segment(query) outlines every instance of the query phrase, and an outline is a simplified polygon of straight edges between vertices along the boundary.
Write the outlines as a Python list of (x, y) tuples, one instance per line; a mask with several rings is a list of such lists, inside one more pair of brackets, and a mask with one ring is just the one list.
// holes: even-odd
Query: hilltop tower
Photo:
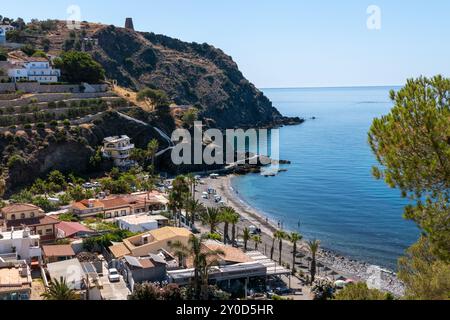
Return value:
[(125, 24), (125, 28), (128, 29), (133, 30), (134, 32), (134, 28), (133, 19), (132, 18), (126, 18)]

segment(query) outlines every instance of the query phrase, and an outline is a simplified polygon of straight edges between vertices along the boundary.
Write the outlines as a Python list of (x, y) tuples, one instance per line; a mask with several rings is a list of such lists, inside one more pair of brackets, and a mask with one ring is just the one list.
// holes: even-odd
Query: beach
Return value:
[[(404, 290), (401, 283), (393, 272), (364, 262), (353, 260), (326, 249), (322, 247), (317, 255), (318, 270), (316, 274), (320, 277), (326, 277), (332, 280), (336, 280), (341, 277), (358, 281), (370, 282), (375, 287), (398, 296), (402, 295)], [(215, 189), (218, 195), (221, 196), (226, 206), (234, 208), (241, 217), (240, 222), (237, 227), (237, 234), (241, 235), (244, 228), (251, 226), (255, 226), (261, 229), (262, 233), (262, 244), (259, 245), (259, 251), (270, 257), (270, 252), (272, 245), (272, 236), (274, 232), (279, 229), (277, 221), (272, 221), (261, 212), (250, 206), (243, 200), (239, 196), (238, 191), (234, 190), (231, 184), (232, 175), (227, 176), (221, 176), (216, 179), (207, 178), (202, 180), (204, 183), (197, 186), (196, 190), (198, 199), (201, 199), (201, 195), (209, 188)], [(298, 251), (303, 258), (296, 259), (296, 268), (305, 275), (309, 274), (308, 267), (309, 264), (308, 259), (309, 255), (306, 242), (302, 241), (298, 246)], [(291, 242), (285, 241), (283, 244), (282, 261), (287, 264), (292, 265), (292, 252), (293, 248)], [(212, 206), (216, 205), (214, 200), (202, 199), (203, 203), (208, 206)], [(278, 248), (278, 243), (276, 242), (274, 253), (274, 259), (278, 259), (279, 255)], [(248, 247), (252, 248), (253, 243), (251, 240)], [(291, 230), (284, 230), (288, 232)]]

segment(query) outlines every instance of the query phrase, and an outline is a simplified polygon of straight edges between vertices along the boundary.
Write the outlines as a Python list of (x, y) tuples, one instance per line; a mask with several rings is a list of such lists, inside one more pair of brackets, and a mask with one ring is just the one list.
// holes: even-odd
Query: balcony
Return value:
[(105, 152), (106, 151), (126, 151), (131, 150), (135, 148), (135, 145), (133, 144), (128, 144), (130, 145), (122, 146), (111, 146), (109, 145), (103, 148)]

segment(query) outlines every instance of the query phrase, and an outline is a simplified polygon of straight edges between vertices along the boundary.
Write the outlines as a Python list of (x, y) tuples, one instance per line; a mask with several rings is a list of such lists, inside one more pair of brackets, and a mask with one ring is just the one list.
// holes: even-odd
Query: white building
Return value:
[(120, 167), (128, 167), (133, 165), (134, 161), (129, 160), (130, 155), (131, 151), (135, 148), (134, 144), (131, 144), (131, 140), (128, 136), (125, 135), (121, 136), (109, 137), (104, 139), (104, 146), (102, 150), (104, 157), (114, 160), (115, 166)]
[(40, 245), (40, 235), (30, 235), (30, 229), (26, 228), (23, 230), (3, 232), (0, 232), (0, 255), (9, 254), (16, 254), (18, 259), (26, 260), (27, 262), (36, 261), (40, 261), (42, 256)]
[(13, 59), (8, 60), (15, 66), (8, 70), (8, 76), (15, 82), (23, 80), (30, 81), (36, 81), (40, 83), (48, 83), (57, 82), (61, 74), (59, 69), (54, 69), (52, 68), (48, 59), (41, 57), (30, 57), (23, 61), (13, 61)]
[(10, 25), (0, 25), (0, 44), (5, 44), (6, 42), (6, 33), (10, 31), (15, 30), (15, 27), (14, 27)]
[(159, 228), (168, 224), (168, 220), (165, 216), (154, 215), (154, 216), (146, 214), (137, 214), (139, 215), (134, 215), (123, 217), (117, 218), (116, 221), (120, 229), (130, 231), (136, 233), (143, 233), (148, 231), (155, 230)]

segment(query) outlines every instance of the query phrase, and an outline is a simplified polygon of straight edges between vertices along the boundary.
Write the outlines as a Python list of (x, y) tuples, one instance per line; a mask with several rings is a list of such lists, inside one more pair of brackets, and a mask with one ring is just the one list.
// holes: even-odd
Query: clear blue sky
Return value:
[[(17, 1), (1, 1), (0, 14), (14, 18), (21, 17), (28, 21), (32, 18), (46, 19), (50, 18), (67, 19), (67, 6), (74, 4), (80, 6), (82, 20), (122, 26), (126, 16), (133, 17), (136, 29), (169, 35), (186, 41), (207, 42), (222, 49), (233, 57), (246, 77), (260, 87), (344, 86), (363, 85), (394, 85), (404, 83), (407, 78), (422, 75), (429, 76), (440, 73), (450, 77), (450, 43), (449, 39), (450, 25), (450, 0), (421, 1), (413, 0), (347, 0), (343, 1), (327, 0), (222, 0), (150, 0), (142, 1), (88, 0), (59, 1), (41, 0), (21, 0)], [(381, 8), (381, 30), (369, 30), (365, 24), (369, 16), (366, 12), (368, 6), (374, 4)]]

